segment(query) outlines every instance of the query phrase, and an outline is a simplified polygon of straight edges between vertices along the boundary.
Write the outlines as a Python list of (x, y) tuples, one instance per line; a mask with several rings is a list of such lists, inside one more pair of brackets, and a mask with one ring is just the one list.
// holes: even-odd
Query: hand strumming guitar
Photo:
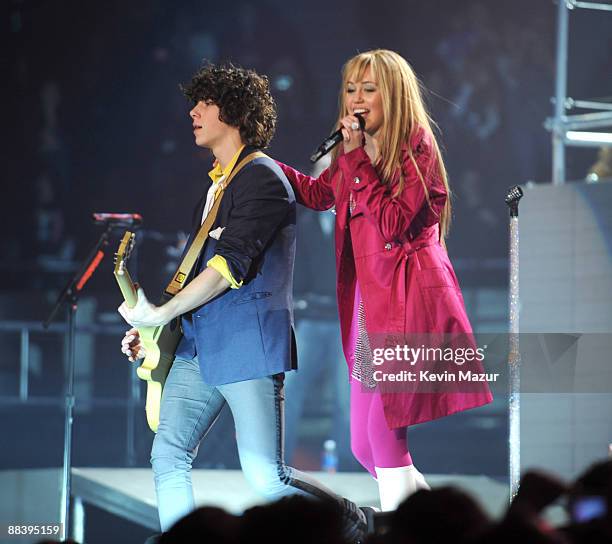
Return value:
[(121, 342), (121, 351), (126, 355), (131, 362), (142, 359), (146, 356), (145, 350), (140, 341), (140, 336), (136, 328), (132, 328), (126, 332), (124, 337)]

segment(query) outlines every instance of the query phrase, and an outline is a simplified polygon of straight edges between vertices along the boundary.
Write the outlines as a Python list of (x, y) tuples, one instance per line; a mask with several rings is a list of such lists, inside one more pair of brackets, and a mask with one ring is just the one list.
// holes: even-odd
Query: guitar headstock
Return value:
[(126, 271), (126, 266), (135, 245), (135, 233), (128, 231), (127, 230), (123, 236), (114, 258), (115, 265), (114, 272), (116, 276), (122, 276)]

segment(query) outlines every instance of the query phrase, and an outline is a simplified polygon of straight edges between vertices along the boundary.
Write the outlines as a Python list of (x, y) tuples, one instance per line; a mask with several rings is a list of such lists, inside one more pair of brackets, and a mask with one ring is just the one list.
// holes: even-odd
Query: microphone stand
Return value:
[(509, 289), (509, 355), (508, 359), (509, 371), (509, 436), (508, 440), (509, 458), (510, 502), (514, 499), (518, 491), (520, 482), (520, 372), (521, 358), (519, 350), (519, 233), (518, 210), (519, 202), (523, 195), (522, 189), (518, 186), (512, 186), (504, 199), (510, 210)]
[(64, 443), (63, 469), (61, 487), (60, 520), (62, 527), (61, 539), (65, 541), (70, 533), (68, 529), (71, 491), (71, 464), (74, 397), (75, 350), (76, 316), (78, 305), (78, 300), (81, 291), (104, 257), (104, 249), (107, 245), (110, 234), (116, 225), (108, 223), (106, 228), (78, 271), (70, 280), (59, 296), (49, 315), (43, 325), (46, 330), (64, 302), (68, 304), (68, 326), (67, 331), (68, 363), (66, 371)]

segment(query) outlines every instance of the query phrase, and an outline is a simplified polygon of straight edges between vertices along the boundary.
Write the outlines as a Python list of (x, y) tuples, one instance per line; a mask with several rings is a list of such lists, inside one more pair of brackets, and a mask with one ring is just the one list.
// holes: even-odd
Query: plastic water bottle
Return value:
[(336, 473), (338, 468), (338, 458), (336, 446), (336, 441), (329, 439), (324, 442), (323, 447), (321, 467), (324, 472), (331, 473)]

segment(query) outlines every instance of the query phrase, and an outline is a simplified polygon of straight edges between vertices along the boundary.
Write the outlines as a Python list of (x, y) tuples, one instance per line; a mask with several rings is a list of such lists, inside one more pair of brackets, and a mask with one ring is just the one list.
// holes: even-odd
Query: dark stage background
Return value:
[[(507, 187), (517, 183), (550, 181), (550, 137), (541, 125), (552, 110), (554, 64), (555, 6), (550, 0), (492, 1), (264, 1), (260, 2), (5, 0), (1, 8), (2, 86), (2, 175), (0, 330), (0, 411), (5, 445), (0, 450), (0, 468), (59, 466), (62, 461), (64, 344), (62, 334), (38, 331), (59, 291), (100, 232), (89, 220), (92, 211), (140, 212), (145, 218), (133, 271), (153, 299), (175, 267), (180, 245), (211, 162), (210, 155), (194, 146), (188, 104), (178, 89), (205, 60), (228, 61), (268, 74), (278, 106), (279, 122), (269, 154), (308, 172), (308, 156), (334, 124), (341, 64), (355, 53), (377, 47), (393, 48), (409, 60), (430, 91), (428, 100), (439, 130), (455, 199), (454, 225), (448, 244), (476, 331), (506, 331), (507, 212), (503, 199)], [(130, 371), (118, 350), (123, 325), (115, 311), (121, 300), (111, 274), (111, 260), (108, 256), (87, 286), (79, 312), (79, 325), (93, 327), (78, 334), (74, 464), (96, 466), (147, 465), (151, 438), (139, 403), (134, 415), (129, 413)], [(493, 406), (416, 428), (408, 434), (413, 455), (422, 472), (482, 473), (502, 477), (506, 471), (506, 397), (500, 391)], [(573, 15), (569, 94), (587, 98), (610, 83), (612, 47), (592, 49), (587, 36), (606, 31), (595, 13)], [(293, 462), (302, 468), (317, 469), (323, 440), (332, 435), (333, 391), (325, 385), (307, 393)], [(332, 245), (309, 243), (310, 214), (301, 211), (295, 299), (333, 292)], [(197, 467), (238, 467), (230, 416), (226, 413), (201, 449)], [(22, 329), (30, 330), (28, 401), (20, 398), (19, 366)], [(569, 178), (582, 179), (597, 156), (593, 150), (571, 150), (568, 155)], [(316, 319), (305, 304), (297, 308), (296, 320)], [(340, 469), (357, 469), (356, 463), (341, 453)]]

